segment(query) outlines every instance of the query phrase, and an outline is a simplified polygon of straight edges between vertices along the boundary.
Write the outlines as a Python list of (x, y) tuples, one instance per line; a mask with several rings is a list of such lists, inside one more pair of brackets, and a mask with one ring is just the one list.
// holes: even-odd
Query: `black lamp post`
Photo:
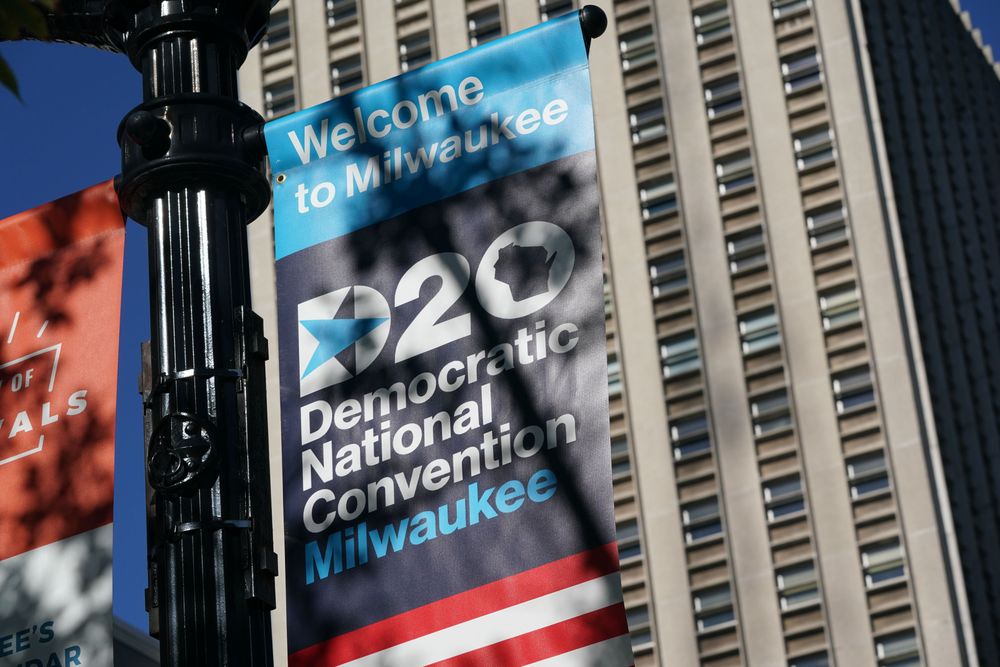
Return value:
[[(161, 662), (166, 667), (271, 667), (270, 611), (275, 607), (276, 558), (272, 542), (264, 369), (267, 351), (260, 318), (251, 311), (246, 226), (266, 208), (271, 192), (263, 173), (263, 118), (237, 100), (237, 69), (264, 32), (274, 0), (61, 0), (56, 12), (45, 10), (51, 41), (73, 42), (126, 54), (143, 76), (143, 103), (129, 113), (119, 127), (118, 138), (122, 151), (122, 173), (114, 180), (123, 212), (148, 227), (152, 339), (144, 351), (143, 397), (145, 406), (147, 475), (152, 509), (148, 530), (150, 587), (147, 596), (151, 632), (160, 638)], [(587, 43), (604, 32), (608, 19), (598, 7), (588, 6), (579, 15)]]
[(143, 103), (127, 115), (118, 129), (123, 168), (115, 183), (124, 212), (148, 227), (152, 337), (144, 380), (147, 433), (147, 476), (151, 491), (149, 608), (151, 629), (160, 639), (162, 665), (173, 667), (252, 667), (272, 665), (270, 614), (275, 605), (274, 577), (278, 569), (272, 541), (263, 365), (268, 353), (259, 317), (251, 311), (246, 226), (266, 208), (271, 191), (263, 173), (262, 117), (237, 100), (237, 70), (266, 28), (272, 0), (63, 0), (55, 12), (46, 11), (50, 39), (93, 46), (126, 54), (143, 76)]

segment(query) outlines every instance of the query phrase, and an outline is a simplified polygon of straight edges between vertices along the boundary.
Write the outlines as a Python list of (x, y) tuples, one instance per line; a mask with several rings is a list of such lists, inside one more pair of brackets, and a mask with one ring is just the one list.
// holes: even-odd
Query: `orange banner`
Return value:
[(111, 183), (105, 183), (0, 221), (0, 561), (112, 522), (116, 384), (124, 236), (124, 222)]

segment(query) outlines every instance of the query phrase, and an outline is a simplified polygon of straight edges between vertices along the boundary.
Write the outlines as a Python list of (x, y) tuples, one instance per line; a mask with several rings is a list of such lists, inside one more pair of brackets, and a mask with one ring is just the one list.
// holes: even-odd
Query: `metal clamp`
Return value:
[(197, 378), (213, 378), (243, 382), (244, 374), (241, 369), (218, 369), (205, 368), (201, 369), (186, 369), (170, 373), (161, 373), (156, 384), (152, 389), (150, 394), (150, 398), (168, 390), (169, 386), (179, 381)]
[(212, 531), (228, 529), (239, 530), (252, 530), (252, 521), (244, 519), (222, 519), (214, 518), (204, 521), (193, 521), (176, 524), (171, 526), (166, 537), (168, 541), (175, 542), (186, 535), (195, 533), (203, 530)]

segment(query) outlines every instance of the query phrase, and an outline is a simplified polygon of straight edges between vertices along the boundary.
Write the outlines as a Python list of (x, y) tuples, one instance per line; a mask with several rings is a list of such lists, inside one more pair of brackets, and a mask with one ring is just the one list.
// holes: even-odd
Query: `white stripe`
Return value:
[(16, 310), (13, 320), (9, 334), (7, 339), (7, 343), (11, 344), (15, 334), (16, 329), (18, 324), (20, 312)]
[(595, 579), (446, 628), (357, 659), (344, 664), (348, 667), (410, 667), (432, 663), (459, 655), (598, 610), (622, 601), (619, 573), (615, 573)]
[(618, 637), (610, 639), (527, 665), (526, 667), (576, 667), (589, 666), (612, 667), (627, 667), (635, 664), (629, 635), (623, 635)]

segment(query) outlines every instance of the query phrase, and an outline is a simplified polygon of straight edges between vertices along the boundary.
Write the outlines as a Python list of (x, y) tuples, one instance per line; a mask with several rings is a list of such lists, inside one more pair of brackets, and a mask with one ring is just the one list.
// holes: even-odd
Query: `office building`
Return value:
[[(962, 665), (995, 659), (998, 606), (998, 514), (1000, 381), (998, 253), (1000, 130), (989, 114), (1000, 102), (998, 72), (957, 8), (942, 0), (902, 4), (890, 0), (601, 0), (610, 27), (591, 47), (591, 66), (605, 232), (611, 449), (623, 584), (637, 665)], [(241, 69), (242, 98), (273, 119), (578, 8), (569, 0), (283, 0), (275, 8), (269, 35)], [(256, 251), (255, 308), (268, 320), (274, 318), (269, 218), (250, 226)]]

